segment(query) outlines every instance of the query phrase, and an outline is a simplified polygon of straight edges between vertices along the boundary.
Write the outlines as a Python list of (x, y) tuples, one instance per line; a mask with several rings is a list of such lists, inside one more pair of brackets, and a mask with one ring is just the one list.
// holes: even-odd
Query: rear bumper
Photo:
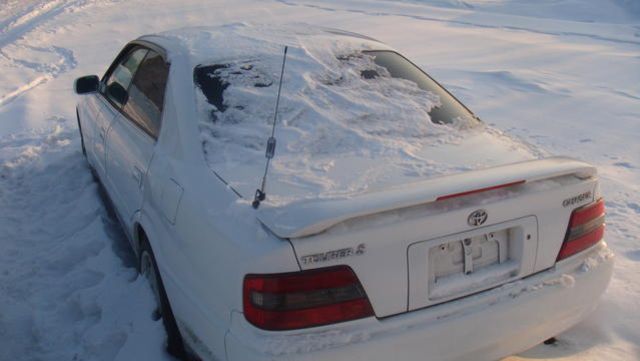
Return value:
[(295, 332), (268, 332), (257, 329), (246, 322), (241, 313), (234, 313), (225, 341), (228, 361), (274, 360), (303, 361), (320, 360), (385, 361), (394, 359), (410, 361), (425, 360), (493, 360), (525, 350), (573, 326), (594, 310), (601, 294), (605, 291), (613, 272), (613, 255), (603, 241), (595, 247), (560, 263), (553, 268), (522, 280), (452, 302), (383, 319), (367, 319)]

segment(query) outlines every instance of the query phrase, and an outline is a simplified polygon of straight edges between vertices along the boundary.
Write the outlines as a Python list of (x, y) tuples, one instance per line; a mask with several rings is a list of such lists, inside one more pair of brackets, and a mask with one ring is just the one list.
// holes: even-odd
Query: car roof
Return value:
[(299, 23), (275, 25), (271, 24), (241, 23), (236, 23), (218, 26), (205, 26), (181, 28), (143, 36), (138, 39), (154, 43), (166, 49), (169, 57), (180, 54), (185, 56), (193, 66), (250, 57), (258, 57), (263, 54), (272, 54), (275, 48), (281, 48), (285, 46), (307, 50), (331, 46), (337, 44), (354, 49), (368, 49), (391, 50), (388, 46), (376, 39), (356, 33), (342, 30)]

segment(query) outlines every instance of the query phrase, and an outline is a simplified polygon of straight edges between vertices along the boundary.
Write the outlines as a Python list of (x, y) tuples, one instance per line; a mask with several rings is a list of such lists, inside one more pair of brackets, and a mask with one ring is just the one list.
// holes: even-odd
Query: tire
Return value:
[(77, 122), (81, 140), (81, 147), (83, 156), (86, 158), (87, 156), (84, 140), (81, 126), (78, 109), (76, 107), (76, 110)]
[(165, 330), (167, 334), (167, 351), (173, 356), (183, 360), (187, 360), (187, 356), (182, 338), (168, 300), (155, 259), (149, 243), (143, 233), (141, 241), (139, 264), (139, 271), (141, 275), (147, 278), (154, 294), (156, 301), (157, 308), (154, 314), (154, 319), (156, 315), (162, 318)]

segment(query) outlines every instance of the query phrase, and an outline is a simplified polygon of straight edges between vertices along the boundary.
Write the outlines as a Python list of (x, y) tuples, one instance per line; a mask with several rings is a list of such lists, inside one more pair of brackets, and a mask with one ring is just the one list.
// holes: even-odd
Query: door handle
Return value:
[(142, 184), (143, 174), (142, 170), (137, 166), (134, 166), (132, 171), (132, 175), (133, 179), (137, 182), (139, 188), (142, 188)]

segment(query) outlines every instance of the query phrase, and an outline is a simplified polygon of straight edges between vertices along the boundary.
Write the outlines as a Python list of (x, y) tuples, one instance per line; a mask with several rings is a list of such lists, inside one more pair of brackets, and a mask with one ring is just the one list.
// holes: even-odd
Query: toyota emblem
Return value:
[(479, 226), (485, 223), (488, 217), (487, 211), (483, 209), (479, 209), (471, 213), (468, 218), (468, 224), (471, 226)]

